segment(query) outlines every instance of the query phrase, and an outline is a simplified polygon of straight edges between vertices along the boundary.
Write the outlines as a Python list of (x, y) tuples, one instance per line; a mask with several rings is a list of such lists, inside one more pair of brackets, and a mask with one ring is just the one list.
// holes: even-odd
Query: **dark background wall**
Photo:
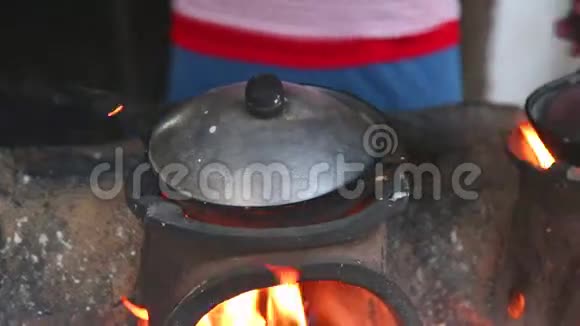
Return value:
[[(160, 81), (163, 75), (166, 52), (165, 47), (168, 24), (168, 5), (165, 1), (151, 0), (138, 1), (130, 0), (87, 0), (81, 1), (67, 0), (33, 1), (12, 2), (2, 10), (0, 16), (2, 48), (0, 52), (0, 74), (3, 80), (47, 80), (55, 82), (78, 82), (93, 87), (121, 90), (138, 87), (145, 96), (159, 96)], [(129, 87), (129, 81), (139, 84)]]
[[(126, 97), (146, 102), (157, 102), (163, 96), (167, 55), (169, 20), (169, 3), (163, 0), (56, 0), (50, 1), (32, 0), (11, 2), (0, 10), (0, 39), (2, 43), (0, 50), (0, 145), (45, 143), (49, 144), (99, 142), (114, 139), (122, 136), (123, 131), (113, 124), (94, 117), (94, 113), (86, 112), (91, 103), (73, 103), (63, 106), (46, 104), (47, 97), (68, 85), (107, 90)], [(139, 105), (133, 105), (130, 112), (134, 113), (140, 109)]]

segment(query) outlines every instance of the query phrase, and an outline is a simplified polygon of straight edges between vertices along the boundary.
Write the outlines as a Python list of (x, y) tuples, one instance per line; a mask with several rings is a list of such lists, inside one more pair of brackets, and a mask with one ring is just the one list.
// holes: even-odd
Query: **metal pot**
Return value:
[[(189, 215), (205, 218), (209, 216), (237, 216), (243, 219), (243, 225), (253, 224), (247, 220), (276, 213), (278, 226), (283, 216), (294, 217), (291, 224), (301, 224), (299, 216), (320, 216), (324, 220), (333, 219), (349, 210), (355, 210), (369, 200), (390, 198), (407, 183), (395, 179), (394, 169), (404, 157), (393, 130), (386, 125), (383, 114), (368, 104), (350, 95), (321, 87), (284, 82), (273, 75), (266, 74), (253, 77), (248, 81), (220, 87), (184, 102), (169, 110), (153, 128), (148, 141), (148, 158), (160, 183), (164, 196), (180, 204)], [(383, 185), (379, 192), (376, 187), (377, 179)]]
[[(246, 83), (239, 83), (214, 89), (175, 108), (154, 127), (149, 144), (148, 158), (160, 178), (185, 198), (227, 206), (258, 207), (294, 204), (327, 194), (354, 180), (359, 175), (337, 176), (341, 155), (345, 162), (357, 162), (363, 167), (359, 174), (378, 160), (364, 151), (363, 140), (364, 134), (372, 126), (381, 123), (381, 116), (362, 102), (346, 103), (330, 91), (315, 87), (282, 82), (272, 75), (263, 75), (252, 78)], [(266, 173), (270, 171), (280, 174), (271, 180), (271, 196), (262, 196), (269, 191), (263, 181), (252, 177), (252, 173)], [(162, 170), (179, 170), (178, 165), (188, 173), (178, 181), (169, 180), (169, 175)], [(315, 176), (319, 180), (310, 180), (311, 174), (319, 169), (331, 172)]]
[(539, 136), (559, 162), (570, 164), (576, 166), (580, 166), (580, 71), (575, 73), (562, 77), (543, 86), (538, 89), (527, 99), (525, 107), (528, 118), (536, 130)]

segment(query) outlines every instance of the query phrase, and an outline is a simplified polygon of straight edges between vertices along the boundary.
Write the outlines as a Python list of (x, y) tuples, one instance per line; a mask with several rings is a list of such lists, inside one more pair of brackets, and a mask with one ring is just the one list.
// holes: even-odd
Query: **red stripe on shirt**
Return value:
[(171, 35), (174, 44), (194, 52), (228, 59), (244, 61), (252, 63), (267, 64), (296, 68), (331, 69), (381, 63), (388, 63), (430, 54), (459, 44), (460, 34), (460, 23), (456, 20), (444, 23), (425, 33), (397, 38), (385, 39), (310, 39), (271, 35), (228, 27), (187, 17), (173, 12)]

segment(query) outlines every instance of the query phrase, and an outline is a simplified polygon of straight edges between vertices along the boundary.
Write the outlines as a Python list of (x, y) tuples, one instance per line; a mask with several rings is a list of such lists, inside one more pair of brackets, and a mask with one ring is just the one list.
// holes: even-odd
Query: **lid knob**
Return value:
[(275, 116), (282, 112), (283, 106), (285, 99), (283, 85), (281, 81), (273, 74), (261, 74), (263, 75), (254, 76), (247, 82), (245, 90), (245, 102), (247, 110), (254, 115), (261, 118), (270, 118)]

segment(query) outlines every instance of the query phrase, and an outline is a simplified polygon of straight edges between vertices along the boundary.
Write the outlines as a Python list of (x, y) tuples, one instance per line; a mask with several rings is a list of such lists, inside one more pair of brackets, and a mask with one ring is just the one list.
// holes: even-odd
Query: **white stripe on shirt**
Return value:
[(460, 7), (457, 0), (173, 0), (172, 6), (174, 11), (187, 17), (236, 28), (269, 34), (308, 38), (394, 38), (418, 34), (426, 32), (443, 23), (459, 19)]

